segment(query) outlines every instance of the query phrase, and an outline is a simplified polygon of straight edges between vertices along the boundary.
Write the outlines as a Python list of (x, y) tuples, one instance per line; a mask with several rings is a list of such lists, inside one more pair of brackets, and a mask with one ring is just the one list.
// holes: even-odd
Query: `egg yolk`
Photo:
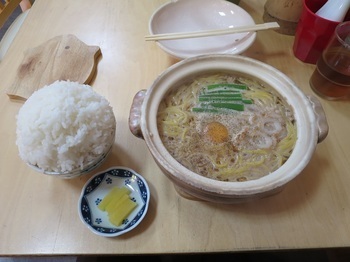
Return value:
[(212, 122), (208, 124), (207, 124), (205, 128), (204, 129), (204, 133), (207, 138), (211, 141), (215, 143), (222, 143), (227, 141), (229, 136), (227, 128), (222, 124), (218, 122)]

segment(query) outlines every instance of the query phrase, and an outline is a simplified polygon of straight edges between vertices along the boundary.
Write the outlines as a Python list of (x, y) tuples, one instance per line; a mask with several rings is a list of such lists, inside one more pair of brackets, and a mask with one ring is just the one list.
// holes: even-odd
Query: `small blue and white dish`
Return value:
[[(135, 228), (142, 220), (147, 213), (150, 197), (150, 193), (148, 185), (144, 178), (129, 168), (117, 166), (119, 167), (113, 167), (97, 174), (88, 180), (83, 188), (79, 199), (78, 210), (80, 218), (85, 225), (94, 233), (101, 236), (110, 237), (118, 236), (127, 232)], [(110, 223), (106, 212), (101, 211), (98, 207), (98, 205), (111, 189), (116, 186), (119, 187), (126, 187), (131, 191), (130, 198), (138, 204), (136, 207), (123, 222), (121, 226), (116, 226)]]

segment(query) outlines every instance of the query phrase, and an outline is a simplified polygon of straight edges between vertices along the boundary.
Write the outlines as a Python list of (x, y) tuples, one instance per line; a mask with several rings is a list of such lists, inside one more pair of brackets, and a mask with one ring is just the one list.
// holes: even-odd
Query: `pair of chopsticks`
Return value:
[(259, 24), (248, 26), (244, 26), (233, 28), (202, 31), (191, 32), (177, 33), (160, 34), (145, 36), (145, 40), (148, 41), (169, 40), (190, 38), (203, 37), (211, 36), (224, 35), (238, 33), (265, 30), (279, 28), (279, 24), (276, 22), (271, 22), (267, 23)]

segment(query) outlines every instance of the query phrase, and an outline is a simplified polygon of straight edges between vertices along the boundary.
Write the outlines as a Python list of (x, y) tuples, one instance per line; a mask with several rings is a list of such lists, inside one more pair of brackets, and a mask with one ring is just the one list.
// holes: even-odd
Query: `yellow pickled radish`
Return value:
[(110, 222), (119, 227), (122, 223), (137, 205), (137, 203), (131, 200), (129, 194), (132, 192), (128, 188), (124, 187), (119, 188), (115, 187), (110, 190), (97, 207), (101, 210), (107, 212)]
[(105, 212), (106, 210), (109, 214), (112, 210), (113, 212), (114, 207), (124, 194), (128, 196), (130, 194), (130, 190), (128, 188), (124, 187), (123, 187), (119, 189), (118, 193), (114, 195), (112, 200), (109, 202), (105, 208)]
[(116, 209), (111, 213), (109, 213), (109, 221), (113, 224), (117, 226), (120, 226), (122, 223), (128, 216), (137, 205), (137, 203), (133, 201), (128, 197), (128, 198), (121, 202), (117, 209)]
[(123, 195), (127, 193), (128, 194), (130, 193), (129, 189), (128, 189), (125, 187), (120, 188), (116, 187), (115, 187), (109, 191), (109, 192), (103, 199), (99, 204), (98, 207), (101, 211), (106, 211), (106, 207), (113, 201), (117, 199), (117, 200)]
[(109, 215), (114, 212), (114, 211), (118, 209), (118, 208), (121, 204), (124, 201), (129, 198), (129, 194), (127, 193), (126, 193), (122, 195), (117, 199), (116, 199), (111, 202), (110, 203), (106, 208), (106, 211), (108, 214)]

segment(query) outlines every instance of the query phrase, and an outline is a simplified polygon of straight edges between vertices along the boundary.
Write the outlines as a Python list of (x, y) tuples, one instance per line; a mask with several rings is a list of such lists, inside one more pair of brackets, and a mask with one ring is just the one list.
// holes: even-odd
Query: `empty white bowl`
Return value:
[[(190, 32), (219, 29), (226, 29), (251, 25), (255, 25), (253, 18), (242, 8), (230, 2), (222, 0), (178, 0), (167, 3), (156, 10), (152, 16), (149, 23), (149, 30), (151, 34), (175, 33), (180, 32)], [(159, 46), (166, 52), (175, 58), (182, 59), (194, 56), (206, 54), (240, 54), (250, 47), (256, 37), (256, 32), (246, 32), (244, 33), (238, 33), (227, 35), (194, 38), (171, 40), (166, 40), (158, 41)]]

